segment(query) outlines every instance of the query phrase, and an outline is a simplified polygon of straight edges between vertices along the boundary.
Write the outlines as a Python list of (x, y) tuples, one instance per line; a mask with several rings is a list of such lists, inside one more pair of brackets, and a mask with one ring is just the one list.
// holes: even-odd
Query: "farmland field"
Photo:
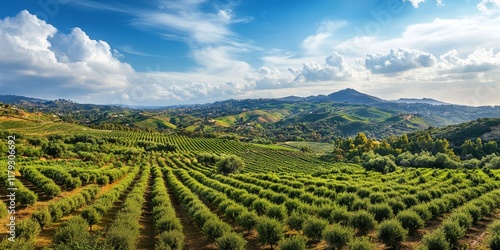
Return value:
[[(313, 154), (278, 146), (264, 146), (224, 139), (194, 138), (156, 133), (72, 129), (72, 125), (58, 126), (51, 124), (30, 127), (17, 124), (23, 121), (9, 121), (1, 122), (4, 134), (15, 134), (19, 152), (29, 156), (17, 155), (15, 166), (16, 203), (15, 208), (15, 242), (9, 241), (8, 227), (2, 229), (0, 249), (304, 249), (412, 249), (426, 247), (433, 249), (489, 249), (489, 239), (500, 233), (493, 225), (500, 220), (500, 171), (493, 169), (445, 169), (397, 167), (396, 171), (385, 174), (366, 170), (358, 164), (325, 162)], [(223, 174), (218, 171), (217, 165), (201, 160), (202, 154), (215, 155), (232, 155), (241, 159), (245, 166), (239, 173)], [(48, 157), (26, 152), (39, 150), (36, 141), (48, 137), (58, 142), (64, 153), (58, 157)], [(10, 184), (6, 171), (2, 170), (0, 177), (3, 203), (0, 212), (2, 225), (7, 225), (11, 219), (6, 210), (10, 200), (2, 193)], [(2, 166), (6, 166), (7, 158), (3, 155)]]

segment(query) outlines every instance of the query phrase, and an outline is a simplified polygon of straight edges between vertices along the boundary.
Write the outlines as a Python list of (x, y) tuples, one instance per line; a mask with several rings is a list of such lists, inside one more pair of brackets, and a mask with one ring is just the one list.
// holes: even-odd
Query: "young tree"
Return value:
[(241, 158), (235, 155), (231, 155), (227, 156), (223, 156), (216, 164), (218, 171), (224, 174), (234, 173), (238, 173), (240, 171), (244, 168), (245, 164)]
[(270, 245), (271, 249), (273, 249), (273, 245), (277, 243), (279, 240), (283, 238), (284, 234), (284, 230), (282, 224), (278, 221), (274, 219), (262, 218), (258, 223), (256, 229), (258, 233), (258, 239), (261, 243)]

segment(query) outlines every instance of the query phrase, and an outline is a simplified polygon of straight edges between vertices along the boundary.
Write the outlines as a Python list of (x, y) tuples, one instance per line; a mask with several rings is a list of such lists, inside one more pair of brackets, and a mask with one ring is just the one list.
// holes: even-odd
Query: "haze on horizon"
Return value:
[(173, 0), (135, 1), (59, 0), (5, 1), (0, 4), (0, 94), (14, 94), (46, 99), (66, 98), (83, 103), (146, 105), (166, 105), (204, 103), (227, 99), (258, 98), (327, 94), (349, 87), (384, 99), (413, 98), (431, 98), (450, 103), (469, 105), (500, 105), (500, 0), (453, 1), (449, 0), (323, 1), (308, 3), (301, 1)]

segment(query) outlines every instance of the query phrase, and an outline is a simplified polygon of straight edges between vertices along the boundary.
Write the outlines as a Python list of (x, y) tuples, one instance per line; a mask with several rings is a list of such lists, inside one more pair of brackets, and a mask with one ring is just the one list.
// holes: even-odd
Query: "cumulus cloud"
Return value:
[(391, 50), (386, 54), (375, 53), (377, 54), (367, 54), (365, 61), (365, 66), (368, 70), (374, 74), (389, 74), (398, 73), (418, 68), (427, 67), (433, 67), (436, 63), (436, 58), (431, 54), (427, 52), (411, 49), (401, 49), (396, 50)]
[(296, 80), (309, 82), (328, 81), (332, 80), (335, 81), (347, 80), (352, 76), (352, 72), (350, 68), (343, 55), (338, 54), (337, 52), (334, 52), (325, 59), (326, 63), (322, 65), (318, 63), (314, 62), (304, 63), (303, 68), (300, 70), (295, 72), (296, 76)]
[(489, 71), (500, 68), (500, 52), (495, 54), (492, 49), (488, 50), (484, 48), (477, 50), (470, 54), (465, 58), (460, 58), (457, 50), (452, 50), (441, 56), (440, 55), (440, 60), (439, 67), (442, 73), (463, 73), (484, 72)]
[(254, 89), (262, 90), (263, 89), (272, 89), (285, 88), (290, 87), (296, 85), (293, 82), (293, 77), (286, 73), (281, 71), (277, 68), (274, 67), (262, 66), (256, 72), (245, 74), (245, 80), (249, 82)]
[(38, 96), (79, 96), (92, 95), (97, 92), (104, 93), (115, 93), (123, 90), (129, 86), (128, 77), (133, 76), (135, 72), (130, 65), (119, 61), (114, 55), (109, 45), (103, 41), (92, 40), (80, 28), (74, 28), (70, 34), (61, 34), (56, 28), (26, 11), (22, 11), (14, 17), (8, 17), (0, 21), (0, 81), (0, 85), (6, 92)]
[(334, 38), (335, 32), (347, 25), (347, 21), (323, 21), (320, 25), (315, 34), (311, 35), (304, 39), (302, 43), (302, 47), (307, 54), (322, 54), (326, 51), (331, 51), (335, 41), (333, 40)]

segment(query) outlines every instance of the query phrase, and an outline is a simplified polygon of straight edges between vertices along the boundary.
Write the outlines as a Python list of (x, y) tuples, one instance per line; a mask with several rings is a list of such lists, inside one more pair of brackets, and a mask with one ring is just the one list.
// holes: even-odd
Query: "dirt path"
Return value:
[(152, 182), (152, 175), (149, 175), (147, 188), (145, 192), (146, 201), (142, 208), (143, 212), (139, 221), (140, 227), (140, 234), (138, 240), (138, 249), (154, 249), (155, 245), (155, 230), (152, 211), (153, 210), (152, 203), (151, 191), (152, 187), (151, 188)]
[(190, 250), (213, 249), (217, 249), (214, 243), (208, 239), (198, 226), (191, 220), (184, 207), (182, 206), (170, 187), (169, 186), (167, 181), (165, 180), (167, 186), (168, 194), (173, 206), (177, 216), (180, 220), (182, 224), (183, 228), (183, 233), (185, 237), (184, 244), (184, 250)]
[(500, 209), (496, 209), (493, 213), (489, 215), (482, 218), (479, 222), (468, 229), (464, 238), (460, 240), (460, 245), (469, 247), (466, 249), (486, 249), (486, 240), (488, 235), (487, 231), (487, 227), (493, 222), (500, 219)]
[(120, 183), (122, 179), (126, 177), (129, 174), (126, 174), (119, 179), (112, 183), (100, 188), (95, 198), (87, 204), (72, 212), (62, 217), (59, 221), (51, 223), (52, 224), (44, 228), (35, 240), (35, 245), (37, 249), (43, 249), (43, 247), (50, 245), (57, 229), (65, 222), (70, 219), (74, 216), (78, 216), (88, 206), (92, 204), (101, 195), (115, 186)]

